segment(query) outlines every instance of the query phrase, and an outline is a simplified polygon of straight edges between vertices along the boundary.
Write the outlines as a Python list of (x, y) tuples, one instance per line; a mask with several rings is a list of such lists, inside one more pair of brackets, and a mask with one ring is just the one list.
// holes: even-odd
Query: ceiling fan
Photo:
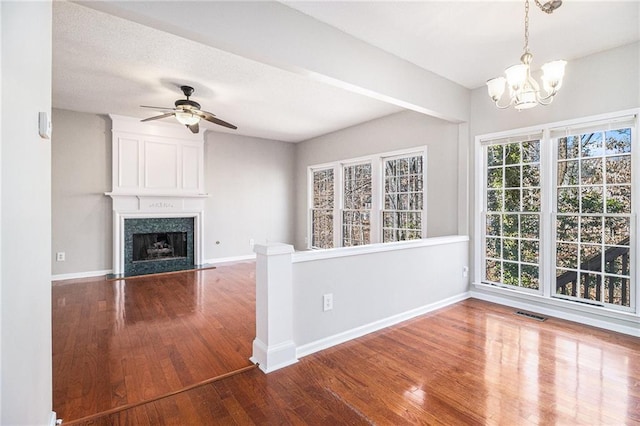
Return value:
[(141, 107), (155, 109), (163, 112), (163, 114), (141, 120), (143, 122), (161, 119), (172, 116), (174, 116), (178, 122), (185, 125), (192, 133), (199, 133), (199, 123), (201, 119), (232, 129), (238, 129), (235, 125), (226, 122), (215, 117), (215, 115), (209, 112), (201, 110), (200, 104), (188, 98), (194, 93), (194, 88), (189, 86), (182, 86), (180, 87), (187, 99), (179, 99), (175, 101), (175, 108), (171, 108), (147, 106), (142, 105)]

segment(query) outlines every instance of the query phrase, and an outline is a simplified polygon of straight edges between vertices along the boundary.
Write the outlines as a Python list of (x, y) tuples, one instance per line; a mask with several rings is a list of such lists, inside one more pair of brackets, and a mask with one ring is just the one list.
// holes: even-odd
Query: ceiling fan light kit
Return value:
[(180, 86), (181, 90), (187, 99), (181, 99), (174, 101), (175, 108), (169, 108), (146, 106), (140, 106), (144, 108), (150, 108), (158, 110), (164, 113), (159, 115), (141, 120), (143, 122), (155, 120), (173, 116), (180, 123), (184, 125), (193, 133), (199, 133), (199, 123), (201, 119), (232, 129), (238, 129), (235, 125), (226, 122), (215, 117), (215, 115), (209, 112), (201, 110), (200, 104), (188, 98), (194, 93), (194, 88), (189, 86)]
[[(529, 50), (529, 0), (525, 0), (525, 39), (524, 52), (520, 59), (520, 64), (514, 65), (505, 70), (505, 77), (497, 77), (487, 81), (488, 93), (497, 107), (501, 109), (507, 108), (513, 105), (515, 109), (520, 110), (532, 108), (539, 104), (544, 105), (550, 104), (562, 85), (566, 61), (562, 60), (557, 60), (546, 63), (541, 67), (543, 74), (541, 78), (542, 82), (543, 93), (538, 82), (532, 78), (530, 68), (533, 56)], [(545, 13), (550, 14), (562, 5), (562, 0), (549, 1), (543, 4), (535, 0), (536, 5)], [(505, 91), (505, 86), (509, 86), (509, 102), (501, 106), (500, 101)]]
[(199, 123), (200, 119), (201, 118), (196, 115), (190, 112), (182, 111), (180, 112), (176, 112), (174, 117), (178, 120), (177, 121), (186, 126), (195, 125), (193, 124)]

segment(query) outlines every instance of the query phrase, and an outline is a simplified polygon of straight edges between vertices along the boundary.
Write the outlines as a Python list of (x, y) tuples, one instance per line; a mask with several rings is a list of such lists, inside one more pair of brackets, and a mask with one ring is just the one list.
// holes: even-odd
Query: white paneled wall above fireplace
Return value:
[(105, 193), (113, 199), (113, 271), (115, 275), (124, 273), (126, 247), (124, 233), (126, 219), (177, 218), (181, 217), (194, 218), (194, 264), (198, 265), (203, 263), (204, 241), (203, 221), (206, 195), (204, 191), (204, 133), (194, 134), (184, 127), (178, 125), (161, 122), (142, 123), (138, 119), (114, 115), (110, 115), (112, 122), (112, 192)]
[(183, 127), (164, 123), (142, 123), (137, 119), (126, 117), (111, 115), (112, 123), (113, 164), (112, 189), (113, 194), (158, 195), (192, 195), (204, 193), (204, 140), (203, 133), (193, 134)]

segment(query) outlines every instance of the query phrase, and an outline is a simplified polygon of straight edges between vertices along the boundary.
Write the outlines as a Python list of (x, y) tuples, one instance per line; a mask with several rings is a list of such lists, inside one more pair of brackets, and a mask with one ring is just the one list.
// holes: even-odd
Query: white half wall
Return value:
[(375, 154), (427, 145), (427, 237), (458, 234), (458, 125), (410, 111), (406, 111), (371, 121), (297, 144), (295, 180), (296, 198), (296, 211), (295, 246), (297, 250), (305, 250), (307, 246), (305, 239), (307, 235), (307, 168), (312, 165), (355, 158)]
[[(363, 330), (369, 332), (375, 330), (375, 324), (389, 325), (386, 321), (407, 314), (417, 315), (428, 311), (430, 306), (440, 307), (438, 303), (449, 300), (457, 301), (467, 297), (468, 279), (462, 269), (468, 266), (468, 238), (464, 236), (450, 236), (410, 242), (379, 244), (369, 252), (372, 247), (342, 248), (316, 252), (304, 252), (293, 254), (294, 308), (294, 339), (299, 352), (305, 354), (347, 340), (342, 337)], [(323, 294), (333, 294), (333, 310), (323, 311)], [(336, 253), (337, 257), (321, 258), (332, 252)]]
[(0, 76), (2, 93), (0, 111), (0, 238), (0, 425), (51, 425), (52, 413), (51, 290), (50, 286), (51, 262), (51, 141), (40, 137), (38, 133), (38, 113), (45, 112), (51, 118), (52, 6), (50, 1), (26, 2), (4, 2), (0, 3)]
[[(293, 246), (276, 243), (256, 246), (257, 259), (256, 272), (256, 338), (254, 342), (252, 361), (258, 363), (263, 371), (270, 372), (294, 363), (300, 357), (344, 342), (462, 300), (468, 298), (468, 236), (446, 236), (437, 238), (353, 247), (293, 253)], [(332, 309), (324, 309), (324, 296), (332, 297)]]

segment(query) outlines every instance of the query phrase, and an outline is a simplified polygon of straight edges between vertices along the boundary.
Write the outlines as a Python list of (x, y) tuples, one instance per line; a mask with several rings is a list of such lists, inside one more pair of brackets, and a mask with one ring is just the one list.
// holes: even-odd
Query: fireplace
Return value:
[[(204, 215), (206, 198), (204, 175), (204, 132), (197, 133), (185, 132), (184, 127), (156, 121), (142, 123), (138, 118), (110, 115), (112, 123), (112, 191), (105, 193), (113, 199), (113, 276), (124, 276), (189, 269), (204, 263)], [(134, 239), (133, 234), (143, 234)]]
[(152, 217), (145, 218), (129, 218), (124, 220), (124, 275), (137, 275), (181, 270), (193, 268), (194, 264), (194, 217), (172, 217), (168, 218)]
[(155, 233), (133, 233), (133, 262), (153, 261), (174, 259), (187, 258), (187, 232), (157, 232)]

